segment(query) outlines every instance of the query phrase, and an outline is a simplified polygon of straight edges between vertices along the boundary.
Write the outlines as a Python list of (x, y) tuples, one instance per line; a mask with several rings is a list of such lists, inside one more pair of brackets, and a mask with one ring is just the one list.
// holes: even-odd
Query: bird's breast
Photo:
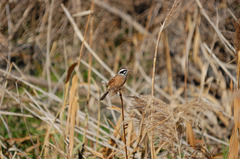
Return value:
[(125, 76), (119, 75), (118, 75), (113, 78), (114, 82), (113, 80), (110, 84), (109, 82), (109, 86), (110, 88), (117, 87), (121, 87), (126, 81), (126, 80)]

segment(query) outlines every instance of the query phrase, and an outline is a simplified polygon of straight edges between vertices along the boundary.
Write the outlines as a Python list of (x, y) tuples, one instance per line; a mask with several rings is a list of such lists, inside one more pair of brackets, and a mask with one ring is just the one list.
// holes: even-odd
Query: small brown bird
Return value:
[(107, 85), (108, 89), (107, 92), (104, 93), (100, 99), (101, 100), (105, 99), (105, 98), (109, 92), (115, 93), (114, 94), (118, 92), (125, 83), (126, 82), (128, 70), (127, 69), (123, 67), (123, 68), (120, 69), (117, 75), (112, 78), (108, 83)]

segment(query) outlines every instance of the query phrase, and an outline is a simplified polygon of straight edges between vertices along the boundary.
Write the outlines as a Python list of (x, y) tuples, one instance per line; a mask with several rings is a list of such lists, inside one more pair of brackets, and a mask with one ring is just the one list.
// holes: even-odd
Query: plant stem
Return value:
[(123, 128), (122, 126), (123, 130), (123, 140), (124, 144), (125, 152), (126, 159), (128, 158), (127, 151), (126, 141), (126, 137), (124, 125), (124, 113), (123, 100), (121, 90), (119, 92), (121, 101), (122, 111), (122, 118), (123, 126), (122, 124)]

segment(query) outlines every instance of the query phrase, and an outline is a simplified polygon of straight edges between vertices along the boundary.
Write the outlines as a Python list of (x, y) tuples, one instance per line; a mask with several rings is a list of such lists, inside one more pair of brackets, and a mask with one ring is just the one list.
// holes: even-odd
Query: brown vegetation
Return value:
[[(108, 0), (32, 1), (28, 0), (14, 1), (2, 0), (0, 4), (0, 93), (1, 97), (0, 106), (0, 158), (91, 158), (95, 157), (102, 158), (134, 158), (238, 158), (239, 140), (238, 132), (240, 128), (239, 120), (240, 104), (238, 90), (239, 86), (240, 58), (240, 21), (235, 17), (240, 17), (240, 4), (237, 0), (221, 1), (195, 0), (172, 0), (168, 1), (140, 0), (127, 1), (123, 0)], [(117, 94), (100, 102), (99, 97), (106, 89), (102, 81), (107, 82), (122, 65), (132, 70), (123, 90), (124, 108), (125, 119), (121, 117), (122, 112), (120, 99)]]

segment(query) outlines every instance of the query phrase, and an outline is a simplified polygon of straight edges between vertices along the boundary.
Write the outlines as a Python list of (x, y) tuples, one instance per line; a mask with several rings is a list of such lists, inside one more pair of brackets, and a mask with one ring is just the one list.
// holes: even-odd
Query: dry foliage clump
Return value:
[[(211, 155), (208, 152), (200, 150), (205, 150), (205, 147), (202, 136), (198, 136), (202, 139), (196, 146), (197, 147), (192, 147), (184, 142), (180, 141), (182, 137), (186, 137), (185, 132), (185, 126), (187, 122), (198, 128), (203, 128), (204, 118), (207, 118), (206, 114), (215, 111), (219, 109), (209, 103), (203, 101), (199, 101), (195, 100), (184, 104), (167, 104), (160, 100), (151, 96), (143, 95), (138, 97), (136, 96), (130, 96), (132, 103), (128, 108), (129, 120), (132, 121), (135, 128), (136, 134), (141, 138), (137, 140), (141, 141), (137, 144), (143, 149), (138, 149), (141, 153), (146, 148), (147, 150), (146, 144), (144, 147), (144, 138), (152, 135), (154, 138), (154, 143), (156, 147), (161, 148), (167, 151), (170, 155), (175, 157), (180, 155), (184, 152), (185, 156), (191, 156), (194, 152), (196, 157), (203, 157)], [(164, 155), (168, 155), (165, 152)]]

